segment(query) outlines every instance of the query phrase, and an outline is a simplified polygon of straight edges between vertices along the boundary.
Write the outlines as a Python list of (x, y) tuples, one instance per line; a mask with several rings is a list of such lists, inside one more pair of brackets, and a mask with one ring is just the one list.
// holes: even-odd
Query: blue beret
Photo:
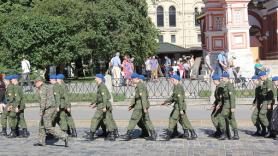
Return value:
[(105, 76), (102, 74), (96, 74), (96, 77), (102, 79), (104, 79)]
[(224, 72), (221, 77), (229, 78), (229, 74), (226, 72)]
[(212, 76), (212, 80), (220, 80), (221, 79), (220, 75), (216, 74)]
[(259, 76), (255, 75), (252, 77), (252, 80), (258, 80), (259, 78)]
[(50, 74), (49, 79), (57, 79), (57, 76), (55, 75), (51, 75)]
[(136, 73), (132, 73), (131, 77), (132, 79), (137, 78), (139, 78), (140, 75)]
[(3, 78), (6, 80), (11, 80), (12, 76), (11, 78), (11, 75), (7, 75)]
[(266, 75), (266, 72), (259, 72), (258, 76), (261, 77)]
[(14, 79), (19, 79), (19, 75), (11, 75), (11, 80)]
[(274, 76), (272, 79), (272, 81), (278, 81), (278, 76)]
[(62, 74), (58, 74), (57, 76), (56, 74), (56, 79), (64, 79), (66, 77)]
[(180, 76), (178, 75), (173, 75), (170, 77), (179, 81), (181, 80)]
[(145, 80), (145, 76), (143, 75), (139, 75), (139, 79), (144, 80)]

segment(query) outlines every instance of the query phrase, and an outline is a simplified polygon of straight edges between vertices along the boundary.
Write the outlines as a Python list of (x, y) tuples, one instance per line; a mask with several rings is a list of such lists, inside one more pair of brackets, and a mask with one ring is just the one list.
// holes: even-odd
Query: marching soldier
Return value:
[(104, 83), (104, 75), (102, 74), (97, 74), (95, 79), (98, 86), (97, 94), (96, 99), (95, 98), (90, 106), (90, 107), (95, 108), (97, 108), (93, 118), (92, 117), (90, 131), (87, 138), (92, 141), (95, 139), (94, 136), (96, 132), (98, 126), (101, 121), (103, 121), (105, 125), (105, 126), (108, 130), (109, 135), (107, 136), (110, 137), (105, 140), (115, 141), (114, 126), (112, 125), (114, 125), (110, 115), (107, 116), (107, 111), (112, 107), (110, 102), (111, 96), (105, 84)]
[(56, 114), (56, 107), (54, 93), (53, 89), (53, 85), (48, 85), (44, 84), (43, 80), (45, 80), (41, 77), (37, 77), (35, 81), (35, 85), (38, 90), (40, 99), (40, 114), (41, 118), (39, 128), (39, 142), (34, 144), (34, 146), (45, 146), (46, 133), (49, 133), (55, 137), (62, 139), (65, 143), (65, 147), (68, 147), (68, 135), (59, 129), (55, 129), (55, 127), (53, 127), (53, 120)]
[(226, 133), (227, 133), (227, 131), (230, 136), (229, 129), (229, 125), (230, 125), (234, 133), (234, 136), (230, 139), (235, 140), (239, 140), (237, 125), (235, 118), (234, 111), (235, 113), (235, 92), (233, 84), (231, 83), (229, 78), (229, 74), (225, 72), (221, 75), (224, 86), (223, 87), (222, 103), (216, 107), (218, 108), (216, 109), (221, 109), (221, 113), (219, 117), (219, 121), (221, 132), (220, 140), (224, 140), (227, 138)]
[(274, 94), (273, 90), (274, 90), (272, 81), (268, 78), (266, 72), (260, 72), (259, 75), (260, 78), (263, 83), (262, 86), (262, 103), (260, 107), (259, 118), (263, 126), (263, 129), (262, 134), (263, 136), (266, 132), (263, 130), (266, 128), (268, 129), (267, 134), (264, 136), (267, 138), (269, 138), (273, 136), (272, 133), (270, 126), (269, 116), (268, 116), (271, 111), (272, 113), (273, 105)]
[[(150, 106), (148, 99), (148, 92), (146, 86), (143, 84), (144, 76), (134, 73), (131, 75), (132, 81), (136, 86), (135, 91), (135, 97), (132, 104), (129, 107), (129, 111), (133, 109), (134, 109), (127, 129), (127, 133), (123, 136), (123, 139), (127, 141), (132, 139), (132, 131), (135, 127), (137, 125), (142, 128), (142, 133), (145, 133), (149, 134), (150, 132), (150, 136), (146, 138), (148, 140), (155, 141), (157, 136), (153, 125), (150, 119), (148, 112), (148, 110)], [(143, 128), (146, 128), (145, 132), (143, 130)]]
[[(276, 132), (276, 133), (272, 135), (274, 135), (274, 139), (277, 140), (278, 140), (277, 133), (277, 123), (276, 121), (278, 120), (277, 115), (278, 106), (276, 106), (275, 110), (277, 110), (273, 112), (272, 123), (272, 130), (275, 130)], [(276, 99), (278, 102), (278, 76), (276, 76), (272, 78), (272, 80), (274, 84), (274, 85), (276, 88), (276, 93), (277, 99)]]
[(222, 99), (223, 89), (223, 85), (220, 80), (221, 77), (218, 75), (213, 75), (212, 78), (213, 82), (216, 86), (214, 94), (215, 100), (212, 107), (213, 110), (211, 115), (211, 119), (213, 124), (216, 129), (216, 131), (213, 135), (213, 137), (214, 137), (218, 138), (221, 134), (221, 132), (219, 124), (219, 116), (221, 112), (221, 110), (219, 109), (217, 109), (220, 104)]
[(264, 126), (261, 123), (259, 117), (259, 113), (261, 109), (261, 105), (263, 100), (262, 97), (262, 87), (259, 80), (259, 77), (255, 75), (252, 78), (253, 83), (256, 85), (255, 92), (255, 99), (254, 99), (252, 108), (253, 112), (251, 118), (252, 122), (256, 128), (256, 132), (252, 135), (255, 136), (261, 136), (263, 130), (264, 134), (265, 135), (266, 130)]
[[(174, 85), (173, 93), (169, 99), (168, 99), (162, 104), (160, 105), (170, 104), (174, 103), (174, 107), (171, 113), (169, 120), (169, 124), (167, 133), (165, 137), (164, 136), (165, 140), (170, 140), (177, 122), (179, 122), (183, 128), (184, 132), (184, 136), (185, 138), (190, 140), (198, 138), (197, 137), (197, 133), (196, 135), (195, 131), (191, 125), (190, 121), (188, 119), (186, 112), (185, 93), (183, 86), (180, 83), (181, 78), (177, 75), (173, 75), (170, 80)], [(188, 130), (189, 130), (191, 135), (189, 136)]]
[(60, 100), (59, 100), (60, 105), (59, 109), (60, 113), (60, 125), (62, 130), (66, 132), (68, 131), (70, 132), (71, 130), (71, 136), (73, 137), (77, 137), (76, 127), (75, 126), (73, 118), (71, 114), (71, 104), (69, 99), (68, 92), (69, 92), (67, 87), (63, 80), (64, 80), (65, 76), (63, 74), (59, 74), (56, 76), (59, 87), (59, 96)]
[(14, 121), (17, 128), (17, 130), (19, 126), (21, 128), (23, 133), (22, 136), (23, 137), (28, 137), (27, 127), (24, 115), (25, 105), (24, 99), (23, 88), (19, 85), (19, 81), (18, 80), (19, 76), (18, 75), (14, 75), (11, 80), (12, 85), (13, 83), (14, 93), (14, 106), (16, 115), (16, 119), (12, 120)]
[[(10, 111), (9, 109), (11, 108), (11, 102), (13, 98), (13, 86), (10, 81), (11, 79), (11, 75), (7, 75), (6, 77), (5, 75), (4, 82), (6, 87), (5, 98), (4, 104), (5, 104), (1, 117), (2, 132), (1, 133), (2, 136), (7, 136), (7, 126), (8, 118)], [(16, 127), (11, 127), (11, 129), (15, 128)], [(10, 120), (9, 123), (10, 125)]]

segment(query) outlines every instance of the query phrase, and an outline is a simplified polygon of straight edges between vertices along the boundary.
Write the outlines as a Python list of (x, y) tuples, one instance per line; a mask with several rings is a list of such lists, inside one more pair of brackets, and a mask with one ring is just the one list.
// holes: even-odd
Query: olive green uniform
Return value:
[(26, 107), (25, 104), (24, 99), (23, 88), (19, 85), (14, 85), (14, 92), (15, 102), (19, 111), (17, 114), (17, 118), (16, 123), (17, 121), (17, 126), (18, 126), (23, 129), (27, 129), (27, 127), (24, 115), (24, 111)]
[(271, 80), (267, 79), (264, 82), (263, 80), (262, 89), (262, 102), (261, 109), (259, 113), (259, 118), (263, 126), (268, 127), (270, 123), (268, 117), (268, 113), (272, 111), (272, 107), (271, 109), (268, 109), (268, 105), (273, 106), (274, 93), (273, 91), (274, 88)]
[(236, 129), (237, 131), (237, 124), (235, 118), (234, 112), (231, 112), (231, 109), (235, 109), (235, 92), (233, 84), (229, 82), (225, 83), (224, 82), (223, 91), (221, 107), (221, 113), (219, 117), (220, 130), (225, 131), (227, 130), (228, 125), (226, 125), (226, 121), (228, 122), (227, 124), (229, 124), (235, 132)]
[(134, 129), (137, 124), (141, 129), (146, 128), (147, 128), (148, 131), (154, 131), (154, 127), (150, 119), (149, 114), (144, 112), (144, 109), (148, 110), (150, 106), (150, 104), (148, 100), (148, 92), (146, 86), (141, 82), (139, 82), (136, 87), (135, 90), (135, 96), (133, 101), (131, 104), (131, 108), (133, 108), (134, 109), (128, 126), (127, 131), (130, 131)]
[[(193, 130), (193, 128), (186, 114), (186, 108), (185, 97), (185, 93), (183, 88), (182, 85), (178, 84), (179, 85), (174, 85), (173, 93), (170, 98), (165, 101), (165, 103), (174, 103), (173, 109), (170, 115), (169, 121), (169, 125), (168, 130), (171, 132), (173, 132), (175, 127), (178, 121), (181, 124), (183, 129), (186, 129)], [(182, 116), (180, 113), (182, 110), (184, 113)]]
[(214, 94), (215, 99), (214, 104), (213, 102), (214, 107), (213, 111), (211, 115), (211, 119), (213, 124), (216, 129), (219, 129), (219, 116), (221, 112), (221, 111), (219, 108), (217, 111), (217, 105), (219, 105), (221, 103), (223, 91), (223, 85), (224, 87), (223, 83), (220, 83), (220, 84), (216, 86)]
[[(15, 128), (15, 127), (16, 126), (10, 124), (11, 122), (9, 117), (10, 111), (7, 110), (10, 105), (11, 107), (12, 103), (14, 94), (13, 91), (13, 85), (11, 84), (9, 84), (6, 89), (6, 91), (5, 98), (7, 103), (5, 108), (2, 113), (1, 118), (1, 123), (2, 127), (3, 127), (7, 128), (7, 124), (8, 118), (9, 120), (9, 124), (11, 128)], [(14, 127), (11, 127), (13, 126), (14, 126)]]
[[(109, 132), (112, 132), (114, 127), (113, 120), (112, 122), (111, 116), (113, 115), (109, 115), (110, 111), (108, 111), (109, 107), (111, 107), (111, 102), (109, 101), (111, 98), (111, 96), (107, 88), (104, 83), (102, 83), (98, 85), (98, 87), (96, 99), (94, 99), (92, 103), (97, 105), (97, 109), (91, 121), (91, 125), (90, 130), (91, 133), (95, 133), (100, 122), (103, 121)], [(104, 107), (105, 108), (107, 109), (107, 112), (103, 112)], [(108, 114), (108, 116), (105, 115)]]
[(59, 129), (55, 129), (55, 127), (53, 127), (53, 120), (56, 115), (56, 106), (53, 88), (53, 85), (47, 85), (43, 84), (39, 90), (40, 104), (40, 108), (41, 118), (39, 128), (39, 143), (43, 145), (45, 145), (46, 133), (48, 133), (56, 137), (65, 141), (68, 137), (68, 135)]

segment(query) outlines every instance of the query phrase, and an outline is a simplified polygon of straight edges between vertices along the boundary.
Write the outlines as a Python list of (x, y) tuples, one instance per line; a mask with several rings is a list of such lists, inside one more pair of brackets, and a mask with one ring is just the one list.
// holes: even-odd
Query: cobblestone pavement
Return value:
[[(198, 127), (197, 130), (199, 137), (196, 141), (190, 141), (182, 139), (174, 139), (168, 142), (164, 141), (159, 137), (157, 141), (153, 142), (142, 139), (137, 139), (126, 142), (119, 139), (114, 142), (106, 142), (102, 137), (92, 142), (87, 141), (82, 137), (88, 129), (84, 128), (78, 128), (78, 138), (74, 139), (70, 139), (70, 147), (65, 148), (62, 141), (52, 140), (47, 140), (47, 146), (43, 147), (34, 147), (33, 145), (37, 140), (37, 127), (31, 127), (29, 130), (31, 134), (28, 139), (19, 138), (13, 139), (9, 139), (4, 137), (0, 137), (0, 156), (42, 156), (46, 155), (78, 156), (99, 156), (97, 155), (106, 156), (106, 155), (113, 156), (128, 156), (132, 155), (145, 156), (151, 155), (152, 156), (169, 156), (167, 155), (176, 156), (220, 156), (224, 155), (231, 156), (236, 156), (240, 155), (247, 156), (278, 156), (278, 141), (270, 139), (252, 137), (250, 134), (254, 131), (254, 128), (240, 128), (240, 135), (241, 139), (238, 141), (225, 140), (227, 141), (219, 141), (213, 138), (208, 137), (208, 135), (213, 133), (212, 128)], [(161, 127), (156, 129), (159, 134), (163, 133), (163, 128)], [(125, 128), (120, 127), (120, 134), (125, 134)], [(141, 133), (138, 129), (133, 132), (137, 136)]]

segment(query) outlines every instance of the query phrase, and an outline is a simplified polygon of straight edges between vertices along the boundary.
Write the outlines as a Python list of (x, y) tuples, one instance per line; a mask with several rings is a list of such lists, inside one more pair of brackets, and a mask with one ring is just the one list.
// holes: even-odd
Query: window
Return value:
[(198, 42), (201, 42), (202, 39), (201, 34), (198, 34)]
[(176, 35), (171, 35), (171, 43), (176, 43)]
[(214, 16), (214, 30), (217, 31), (221, 31), (222, 29), (222, 24), (223, 20), (221, 16)]
[(163, 43), (164, 41), (163, 35), (159, 35), (159, 43)]
[(172, 5), (169, 9), (169, 26), (172, 27), (176, 27), (176, 8), (173, 6)]
[(159, 27), (163, 27), (164, 25), (164, 10), (162, 6), (158, 6), (157, 9), (157, 26)]

